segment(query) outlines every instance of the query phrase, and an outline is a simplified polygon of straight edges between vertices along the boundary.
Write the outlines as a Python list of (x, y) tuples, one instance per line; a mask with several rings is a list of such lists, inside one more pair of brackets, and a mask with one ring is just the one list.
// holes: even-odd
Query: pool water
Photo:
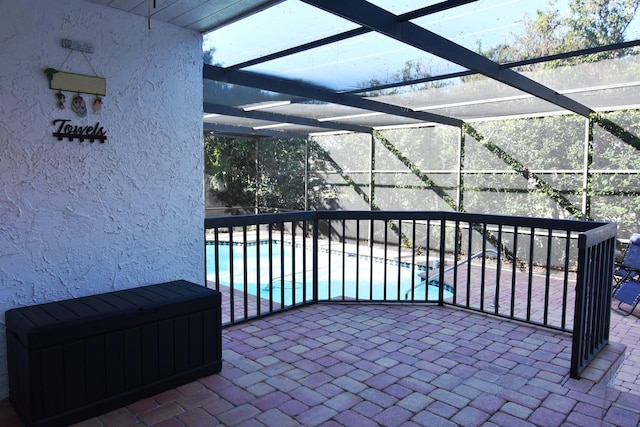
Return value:
[[(268, 242), (252, 243), (246, 245), (221, 242), (217, 246), (218, 250), (219, 276), (216, 278), (216, 245), (208, 243), (206, 247), (206, 257), (207, 279), (252, 294), (267, 298), (271, 295), (274, 302), (286, 305), (307, 301), (313, 299), (312, 288), (313, 279), (312, 254), (310, 247), (305, 250), (302, 246), (272, 242), (270, 248)], [(414, 286), (414, 299), (438, 300), (438, 286), (425, 286), (420, 274), (425, 272), (424, 266), (415, 266), (409, 263), (402, 263), (365, 256), (325, 250), (318, 254), (318, 298), (322, 300), (333, 299), (352, 299), (382, 301), (386, 300), (395, 301), (404, 299), (405, 293)], [(445, 287), (445, 298), (450, 297), (452, 293)], [(245, 255), (247, 268), (245, 273)]]

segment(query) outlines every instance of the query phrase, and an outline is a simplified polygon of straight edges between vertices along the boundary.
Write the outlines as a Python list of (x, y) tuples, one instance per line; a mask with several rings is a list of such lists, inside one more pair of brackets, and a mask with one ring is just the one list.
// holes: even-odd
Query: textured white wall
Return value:
[[(144, 18), (78, 0), (0, 0), (0, 253), (0, 314), (13, 307), (87, 295), (181, 278), (204, 283), (202, 110), (201, 35), (153, 20), (150, 31)], [(107, 92), (101, 113), (79, 118), (68, 108), (73, 94), (67, 92), (67, 109), (58, 111), (44, 71), (47, 66), (81, 74), (96, 74), (107, 79)], [(108, 134), (105, 144), (54, 139), (54, 119), (71, 119), (75, 125), (93, 125), (98, 121)], [(0, 398), (8, 395), (4, 325), (0, 329)], [(93, 43), (95, 52), (87, 55), (90, 65), (80, 52), (72, 52), (60, 46), (63, 37)], [(83, 95), (89, 106), (94, 97)]]

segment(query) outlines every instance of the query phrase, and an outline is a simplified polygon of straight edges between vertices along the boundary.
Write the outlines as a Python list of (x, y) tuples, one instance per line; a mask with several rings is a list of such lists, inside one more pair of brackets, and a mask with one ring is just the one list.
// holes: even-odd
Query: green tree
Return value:
[(256, 187), (255, 182), (256, 171), (255, 158), (255, 144), (252, 140), (224, 138), (210, 135), (205, 137), (204, 151), (205, 165), (205, 175), (208, 179), (208, 191), (216, 198), (227, 206), (253, 206), (255, 202)]
[(565, 43), (568, 48), (580, 49), (593, 47), (622, 42), (625, 40), (625, 32), (635, 15), (640, 4), (639, 0), (573, 0), (570, 5), (571, 16), (566, 19), (564, 23), (567, 28)]
[[(626, 30), (634, 17), (640, 4), (640, 0), (572, 0), (569, 6), (570, 13), (562, 17), (555, 0), (549, 3), (546, 9), (537, 11), (533, 18), (527, 15), (523, 16), (524, 28), (523, 34), (512, 34), (510, 40), (487, 49), (483, 51), (481, 42), (478, 42), (478, 52), (499, 63), (505, 63), (612, 44), (624, 41)], [(571, 63), (593, 61), (620, 56), (629, 53), (624, 51), (598, 53), (573, 59)], [(544, 63), (543, 67), (556, 67), (560, 63), (556, 61)], [(533, 65), (526, 68), (540, 67), (540, 65)]]
[[(481, 42), (478, 40), (478, 52), (498, 63), (508, 63), (530, 58), (534, 58), (557, 53), (562, 50), (563, 42), (563, 37), (565, 30), (558, 10), (550, 8), (546, 10), (538, 10), (534, 19), (527, 15), (523, 16), (524, 30), (522, 34), (512, 34), (509, 41), (504, 42), (485, 50), (482, 49)], [(550, 2), (550, 7), (554, 6), (554, 2)]]
[[(210, 136), (205, 136), (205, 169), (208, 185), (207, 191), (226, 206), (257, 206), (263, 209), (303, 210), (305, 206), (305, 184), (306, 142), (302, 139), (283, 139), (255, 140)], [(323, 172), (309, 174), (308, 183), (310, 208), (315, 209), (338, 208), (335, 204), (335, 188), (324, 180)], [(314, 141), (309, 141), (309, 164), (319, 171), (327, 171), (329, 158), (327, 153)]]
[(213, 65), (220, 65), (216, 63), (215, 64), (214, 58), (215, 48), (210, 48), (210, 49), (203, 51), (203, 62), (204, 64)]

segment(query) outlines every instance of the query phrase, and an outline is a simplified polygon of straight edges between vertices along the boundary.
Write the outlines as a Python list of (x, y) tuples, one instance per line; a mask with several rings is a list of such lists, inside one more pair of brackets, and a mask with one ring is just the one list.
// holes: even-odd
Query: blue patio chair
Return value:
[[(626, 281), (619, 286), (615, 292), (614, 299), (619, 301), (618, 305), (618, 309), (628, 315), (632, 313), (640, 301), (640, 282), (632, 281)], [(631, 306), (631, 310), (626, 310), (621, 307), (623, 303)]]
[[(631, 237), (621, 263), (616, 263), (616, 268), (614, 272), (614, 285), (613, 298), (619, 301), (617, 308), (629, 315), (633, 312), (640, 301), (640, 234), (635, 233)], [(627, 311), (620, 307), (623, 303), (627, 305), (631, 306), (631, 310)]]
[(614, 292), (624, 283), (628, 281), (640, 281), (640, 233), (635, 233), (630, 237), (628, 245), (621, 262), (615, 264), (614, 277)]

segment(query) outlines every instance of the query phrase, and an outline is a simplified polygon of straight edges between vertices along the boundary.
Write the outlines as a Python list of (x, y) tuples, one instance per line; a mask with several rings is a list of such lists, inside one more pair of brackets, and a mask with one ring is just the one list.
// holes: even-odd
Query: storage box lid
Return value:
[(220, 292), (183, 280), (178, 280), (159, 284), (71, 299), (12, 309), (5, 313), (7, 333), (14, 333), (22, 344), (27, 348), (34, 349), (107, 333), (143, 324), (213, 308), (220, 308)]

